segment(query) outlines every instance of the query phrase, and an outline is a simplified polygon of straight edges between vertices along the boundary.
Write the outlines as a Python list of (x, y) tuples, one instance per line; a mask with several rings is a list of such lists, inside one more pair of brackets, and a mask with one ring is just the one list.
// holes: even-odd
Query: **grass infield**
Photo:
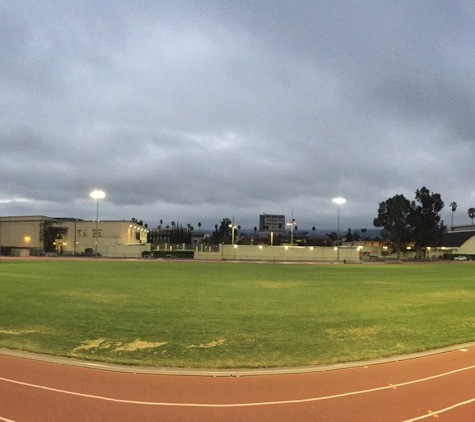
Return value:
[(62, 261), (4, 260), (0, 262), (0, 347), (77, 358), (134, 365), (200, 368), (245, 368), (313, 365), (362, 360), (426, 350), (475, 340), (475, 265), (468, 263), (386, 265), (313, 265), (177, 262)]

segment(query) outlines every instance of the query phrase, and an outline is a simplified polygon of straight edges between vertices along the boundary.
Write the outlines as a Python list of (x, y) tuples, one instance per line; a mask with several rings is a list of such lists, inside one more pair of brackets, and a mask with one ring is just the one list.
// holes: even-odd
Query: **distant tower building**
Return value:
[(272, 232), (276, 234), (284, 234), (285, 228), (285, 215), (279, 215), (263, 214), (259, 216), (259, 231), (267, 231)]

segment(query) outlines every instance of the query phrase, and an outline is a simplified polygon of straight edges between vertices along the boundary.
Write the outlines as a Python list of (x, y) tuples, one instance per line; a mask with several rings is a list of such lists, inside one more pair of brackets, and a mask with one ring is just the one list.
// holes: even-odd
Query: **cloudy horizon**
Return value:
[(475, 3), (468, 1), (315, 1), (262, 0), (258, 2), (221, 0), (183, 1), (104, 1), (8, 0), (0, 4), (0, 68), (1, 100), (0, 216), (41, 215), (95, 219), (95, 202), (88, 195), (95, 188), (103, 189), (107, 196), (100, 204), (100, 219), (139, 219), (153, 227), (173, 221), (209, 229), (226, 217), (247, 228), (257, 227), (259, 214), (283, 214), (295, 218), (300, 229), (336, 229), (337, 209), (331, 198), (342, 195), (347, 201), (341, 208), (341, 228), (372, 228), (380, 202), (400, 193), (413, 201), (416, 190), (424, 186), (440, 194), (446, 206), (441, 214), (446, 226), (451, 224), (450, 202), (458, 203), (453, 224), (470, 224), (467, 210), (475, 205), (475, 194), (471, 178), (475, 145)]

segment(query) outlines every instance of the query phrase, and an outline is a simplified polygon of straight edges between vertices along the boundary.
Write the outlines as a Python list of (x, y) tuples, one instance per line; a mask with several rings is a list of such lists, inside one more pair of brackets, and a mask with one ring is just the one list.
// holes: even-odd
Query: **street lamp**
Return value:
[(296, 224), (295, 219), (293, 217), (293, 211), (292, 213), (292, 217), (291, 222), (287, 223), (288, 226), (290, 226), (291, 242), (291, 246), (293, 246), (293, 238), (294, 228)]
[(346, 201), (347, 200), (341, 197), (336, 197), (338, 198), (333, 198), (333, 200), (332, 201), (338, 205), (338, 219), (337, 238), (337, 262), (339, 262), (340, 248), (340, 241), (339, 237), (340, 225), (340, 205), (344, 204)]
[(230, 229), (231, 227), (232, 233), (232, 243), (234, 246), (235, 240), (235, 230), (237, 227), (237, 226), (233, 224), (229, 224)]
[(98, 231), (99, 211), (99, 199), (104, 199), (105, 197), (105, 192), (100, 190), (95, 190), (90, 193), (90, 197), (96, 200), (96, 220), (95, 241), (95, 255), (97, 259), (98, 253)]

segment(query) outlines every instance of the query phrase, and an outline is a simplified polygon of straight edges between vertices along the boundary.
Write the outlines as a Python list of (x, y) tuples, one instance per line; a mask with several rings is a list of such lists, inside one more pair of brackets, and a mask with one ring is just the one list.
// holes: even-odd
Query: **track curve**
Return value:
[(475, 346), (424, 357), (359, 367), (311, 373), (238, 377), (206, 377), (142, 374), (114, 372), (22, 358), (0, 354), (0, 421), (14, 422), (95, 421), (188, 421), (274, 421), (278, 420), (305, 421), (413, 421), (437, 418), (444, 421), (471, 421), (475, 412)]

